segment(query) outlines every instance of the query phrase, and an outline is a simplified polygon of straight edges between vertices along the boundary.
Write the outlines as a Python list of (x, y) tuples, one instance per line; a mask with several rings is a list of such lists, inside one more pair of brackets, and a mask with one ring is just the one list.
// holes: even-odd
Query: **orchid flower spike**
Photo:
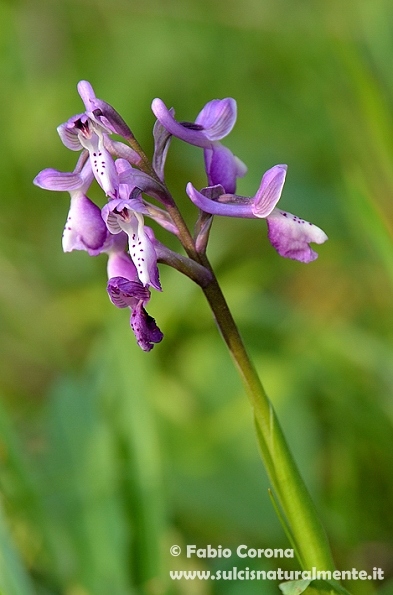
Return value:
[(230, 133), (236, 121), (237, 113), (236, 101), (232, 98), (216, 99), (207, 103), (198, 115), (195, 122), (179, 122), (174, 119), (174, 109), (168, 109), (161, 99), (157, 98), (152, 101), (152, 111), (162, 126), (171, 134), (190, 144), (204, 148), (205, 167), (209, 186), (220, 184), (225, 188), (226, 192), (234, 192), (236, 187), (236, 179), (245, 175), (247, 168), (230, 150), (218, 142)]
[(310, 242), (321, 244), (327, 240), (327, 236), (320, 228), (289, 213), (275, 208), (281, 196), (287, 169), (287, 165), (276, 165), (267, 171), (263, 176), (257, 193), (252, 197), (245, 197), (233, 194), (223, 193), (215, 200), (209, 198), (203, 193), (196, 190), (190, 182), (187, 186), (187, 193), (191, 200), (204, 212), (216, 215), (246, 218), (263, 218), (267, 220), (269, 241), (281, 256), (307, 263), (316, 259), (318, 254), (309, 247)]
[(44, 189), (56, 191), (68, 191), (71, 198), (71, 203), (62, 238), (62, 245), (64, 253), (74, 250), (85, 250), (92, 256), (100, 254), (104, 248), (109, 235), (107, 228), (101, 216), (101, 210), (85, 195), (93, 179), (93, 174), (88, 160), (79, 173), (78, 164), (74, 172), (61, 172), (54, 169), (46, 169), (41, 171), (34, 180), (34, 184)]

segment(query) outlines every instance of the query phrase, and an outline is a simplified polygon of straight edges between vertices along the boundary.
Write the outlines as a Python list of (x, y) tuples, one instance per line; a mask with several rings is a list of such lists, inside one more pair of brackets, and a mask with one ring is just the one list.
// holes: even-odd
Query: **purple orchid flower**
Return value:
[[(86, 110), (85, 114), (100, 128), (109, 133), (115, 133), (130, 141), (135, 139), (134, 135), (119, 113), (109, 104), (104, 101), (97, 98), (91, 85), (88, 81), (83, 80), (78, 83), (77, 88), (79, 94), (85, 106)], [(126, 159), (135, 166), (140, 166), (143, 161), (139, 153), (138, 153), (128, 145), (118, 141), (111, 140), (107, 133), (103, 136), (105, 147), (110, 153)]]
[[(121, 195), (124, 197), (128, 196), (139, 197), (142, 192), (164, 204), (167, 202), (165, 190), (161, 183), (144, 172), (132, 167), (129, 162), (124, 159), (117, 159), (115, 163), (118, 172), (121, 191)], [(179, 233), (177, 228), (168, 212), (142, 199), (140, 203), (139, 211), (153, 219), (168, 231), (176, 235)]]
[(87, 80), (82, 80), (78, 83), (77, 88), (78, 92), (86, 108), (86, 115), (100, 126), (127, 139), (131, 139), (135, 137), (128, 126), (118, 112), (109, 104), (104, 101), (97, 98), (91, 84)]
[(310, 248), (309, 243), (313, 242), (320, 244), (327, 240), (326, 234), (318, 227), (291, 214), (276, 208), (275, 207), (281, 196), (287, 169), (287, 165), (276, 165), (267, 171), (262, 178), (259, 188), (254, 197), (245, 197), (227, 193), (222, 193), (215, 201), (208, 197), (202, 192), (198, 192), (190, 182), (187, 186), (187, 193), (191, 200), (203, 211), (215, 215), (249, 218), (263, 218), (267, 220), (269, 241), (281, 256), (307, 263), (316, 259), (318, 254)]
[[(126, 233), (128, 237), (129, 247), (129, 252), (132, 260), (137, 269), (138, 278), (144, 286), (150, 285), (156, 289), (161, 291), (157, 262), (157, 258), (153, 244), (145, 230), (143, 214), (148, 212), (140, 197), (141, 190), (135, 186), (122, 182), (119, 186), (119, 198), (111, 200), (104, 206), (101, 213), (108, 229), (113, 234)], [(126, 162), (117, 159), (116, 164), (120, 173), (126, 167)]]
[(167, 194), (165, 188), (160, 181), (156, 180), (148, 174), (131, 166), (128, 160), (120, 158), (116, 160), (115, 164), (119, 177), (119, 183), (127, 185), (130, 187), (130, 191), (134, 188), (139, 188), (140, 191), (155, 199), (165, 205), (168, 204)]
[(152, 111), (164, 128), (174, 136), (194, 145), (205, 148), (210, 148), (212, 143), (220, 140), (230, 133), (236, 121), (237, 113), (237, 107), (236, 102), (233, 98), (228, 98), (221, 100), (213, 100), (206, 104), (197, 117), (195, 123), (181, 122), (177, 122), (174, 118), (174, 113), (173, 108), (169, 110), (161, 99), (157, 98), (152, 101)]
[(34, 180), (34, 184), (44, 189), (56, 191), (68, 191), (71, 198), (71, 203), (62, 238), (62, 245), (64, 253), (74, 250), (86, 250), (92, 257), (100, 254), (104, 248), (109, 234), (101, 215), (101, 210), (85, 195), (93, 179), (93, 173), (89, 162), (87, 161), (79, 173), (79, 165), (73, 172), (61, 172), (54, 169), (46, 169), (41, 171)]
[(84, 113), (72, 117), (66, 122), (60, 125), (57, 129), (60, 137), (64, 145), (71, 150), (78, 151), (84, 149), (88, 150), (92, 170), (97, 181), (107, 195), (112, 198), (116, 198), (118, 189), (118, 178), (116, 169), (112, 158), (106, 144), (111, 145), (108, 136), (114, 129), (109, 125), (107, 119), (95, 117), (91, 109), (90, 102), (96, 99), (94, 92), (90, 84), (85, 81), (81, 81), (77, 87), (88, 111)]
[(145, 351), (149, 351), (158, 343), (163, 339), (163, 334), (156, 324), (155, 320), (146, 312), (145, 307), (150, 298), (150, 292), (148, 288), (142, 284), (138, 277), (137, 269), (127, 254), (114, 250), (109, 250), (108, 269), (108, 279), (107, 290), (109, 297), (113, 304), (119, 308), (129, 307), (131, 311), (130, 321), (130, 325), (135, 335), (138, 345)]
[(157, 257), (153, 246), (145, 231), (143, 215), (138, 211), (143, 208), (141, 202), (135, 199), (125, 200), (120, 198), (109, 201), (102, 210), (102, 216), (109, 231), (113, 234), (117, 234), (123, 231), (128, 235), (129, 251), (132, 260), (137, 268), (138, 276), (144, 286), (152, 285), (156, 290), (161, 290), (159, 279), (157, 263)]
[(224, 187), (226, 192), (231, 193), (235, 192), (237, 178), (245, 175), (247, 168), (230, 150), (222, 145), (219, 141), (230, 133), (236, 121), (237, 113), (236, 101), (231, 98), (213, 100), (207, 103), (197, 117), (194, 123), (175, 121), (173, 109), (168, 109), (160, 98), (155, 98), (152, 103), (152, 110), (157, 119), (168, 132), (184, 141), (204, 149), (205, 166), (209, 187), (219, 184)]

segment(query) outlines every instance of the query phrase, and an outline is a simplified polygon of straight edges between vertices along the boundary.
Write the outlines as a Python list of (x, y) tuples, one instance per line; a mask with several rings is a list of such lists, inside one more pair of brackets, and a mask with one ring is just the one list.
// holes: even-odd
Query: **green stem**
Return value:
[[(304, 569), (310, 569), (315, 566), (318, 570), (334, 570), (334, 565), (326, 534), (319, 519), (314, 505), (292, 456), (273, 407), (264, 389), (257, 373), (247, 353), (240, 335), (217, 280), (214, 276), (212, 282), (203, 290), (213, 312), (218, 326), (236, 365), (248, 394), (255, 418), (258, 438), (262, 457), (276, 497), (285, 516), (300, 558), (300, 563)], [(207, 258), (204, 265), (208, 264)]]

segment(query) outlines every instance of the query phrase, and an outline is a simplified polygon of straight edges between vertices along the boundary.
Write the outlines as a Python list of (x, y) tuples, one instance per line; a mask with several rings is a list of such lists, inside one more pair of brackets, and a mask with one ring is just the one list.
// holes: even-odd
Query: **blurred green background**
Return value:
[[(192, 120), (210, 98), (233, 96), (238, 102), (238, 124), (225, 142), (249, 167), (249, 174), (239, 182), (238, 193), (253, 195), (265, 170), (278, 162), (290, 165), (280, 207), (316, 223), (328, 233), (329, 241), (318, 248), (319, 260), (307, 265), (280, 258), (268, 243), (264, 221), (215, 220), (208, 252), (326, 527), (339, 569), (383, 567), (387, 578), (383, 585), (360, 581), (345, 584), (356, 595), (393, 593), (393, 239), (393, 9), (390, 0), (259, 0), (7, 0), (0, 0), (1, 195), (0, 236), (1, 377), (0, 426), (0, 595), (186, 595), (279, 593), (276, 583), (189, 581), (170, 582), (169, 570), (241, 567), (242, 560), (190, 560), (170, 557), (170, 545), (289, 547), (267, 495), (268, 483), (257, 452), (251, 414), (243, 389), (198, 288), (171, 269), (161, 268), (163, 294), (154, 294), (149, 308), (166, 337), (149, 355), (138, 350), (128, 324), (128, 314), (113, 307), (106, 296), (106, 257), (89, 258), (86, 253), (62, 254), (61, 235), (69, 204), (68, 194), (46, 192), (31, 185), (33, 177), (46, 166), (71, 172), (77, 157), (60, 143), (55, 127), (83, 109), (75, 87), (80, 78), (90, 80), (98, 96), (117, 107), (149, 154), (152, 150), (150, 101), (157, 96), (176, 108), (178, 119)], [(196, 214), (183, 191), (187, 181), (204, 186), (202, 150), (173, 140), (166, 177), (190, 225)], [(297, 568), (294, 561), (244, 560), (253, 569)], [(176, 242), (158, 229), (157, 235), (176, 249)], [(90, 196), (102, 201), (97, 189)]]

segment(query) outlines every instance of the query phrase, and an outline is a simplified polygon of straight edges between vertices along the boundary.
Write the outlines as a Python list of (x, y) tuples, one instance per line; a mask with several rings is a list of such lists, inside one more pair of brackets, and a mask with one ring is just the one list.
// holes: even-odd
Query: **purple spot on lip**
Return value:
[(204, 127), (202, 125), (190, 122), (182, 121), (183, 122), (179, 122), (182, 126), (188, 129), (193, 130), (199, 131), (204, 129)]

